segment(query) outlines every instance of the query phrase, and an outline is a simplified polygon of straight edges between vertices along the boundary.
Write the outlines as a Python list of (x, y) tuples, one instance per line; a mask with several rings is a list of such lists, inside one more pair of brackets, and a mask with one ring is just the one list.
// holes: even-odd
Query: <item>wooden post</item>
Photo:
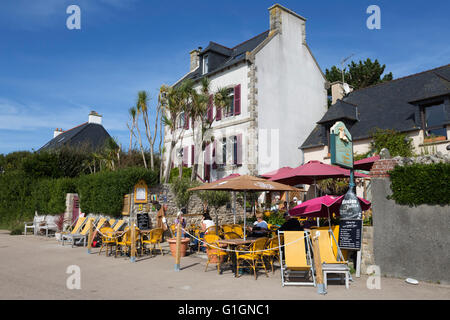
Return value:
[(179, 221), (177, 225), (176, 245), (176, 252), (175, 267), (175, 271), (180, 271), (180, 267), (181, 251), (181, 225)]
[(130, 223), (131, 233), (131, 252), (130, 256), (131, 258), (131, 262), (135, 262), (136, 260), (136, 232), (135, 221), (134, 216), (131, 220), (133, 221)]
[(317, 289), (319, 294), (325, 294), (327, 293), (323, 282), (323, 275), (322, 266), (319, 247), (318, 241), (318, 234), (320, 234), (320, 231), (316, 230), (311, 230), (312, 234), (312, 243), (314, 259), (314, 264), (316, 272), (316, 277)]
[(93, 221), (91, 220), (89, 220), (90, 225), (89, 229), (88, 242), (87, 248), (88, 247), (87, 251), (89, 255), (91, 253), (91, 249), (93, 233)]

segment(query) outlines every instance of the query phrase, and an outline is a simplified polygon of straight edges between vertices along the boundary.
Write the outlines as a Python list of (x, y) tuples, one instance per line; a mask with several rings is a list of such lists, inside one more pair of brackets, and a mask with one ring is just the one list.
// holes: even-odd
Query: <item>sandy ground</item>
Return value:
[[(99, 248), (93, 248), (91, 254), (87, 254), (87, 249), (82, 247), (61, 246), (54, 238), (47, 238), (40, 236), (10, 236), (7, 231), (0, 231), (0, 299), (151, 299), (178, 300), (191, 299), (196, 300), (209, 299), (246, 299), (250, 300), (271, 299), (319, 300), (334, 299), (450, 299), (450, 286), (421, 282), (417, 285), (406, 284), (404, 279), (381, 278), (381, 289), (367, 289), (367, 276), (353, 279), (348, 290), (337, 282), (333, 284), (329, 283), (326, 295), (319, 295), (315, 287), (282, 287), (279, 269), (267, 277), (261, 271), (256, 282), (252, 274), (245, 274), (239, 278), (235, 278), (229, 269), (219, 275), (213, 265), (205, 272), (206, 259), (195, 254), (181, 259), (181, 272), (174, 272), (174, 260), (170, 254), (138, 258), (136, 263), (131, 263), (129, 258), (121, 257), (116, 258), (98, 254)], [(71, 275), (65, 272), (70, 265), (79, 265), (81, 272), (81, 289), (68, 289), (66, 283)], [(164, 244), (165, 253), (169, 248)]]

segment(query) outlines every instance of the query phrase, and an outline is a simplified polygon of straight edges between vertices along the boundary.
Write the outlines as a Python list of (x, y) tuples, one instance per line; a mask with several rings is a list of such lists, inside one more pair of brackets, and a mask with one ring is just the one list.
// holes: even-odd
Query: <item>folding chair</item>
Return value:
[(63, 236), (65, 235), (72, 234), (76, 234), (80, 233), (81, 228), (83, 227), (85, 223), (87, 218), (85, 217), (78, 217), (74, 226), (72, 223), (72, 231), (70, 232), (62, 232), (61, 234), (61, 238), (59, 241), (63, 242)]
[(80, 233), (74, 234), (72, 234), (62, 235), (62, 244), (63, 246), (66, 239), (72, 243), (72, 247), (74, 246), (76, 241), (79, 240), (80, 243), (82, 239), (85, 247), (87, 243), (87, 239), (91, 225), (94, 224), (97, 220), (96, 218), (90, 217), (92, 218), (88, 218), (83, 228)]
[[(311, 285), (316, 286), (316, 283), (314, 273), (314, 268), (311, 256), (311, 245), (308, 232), (300, 231), (279, 231), (278, 234), (279, 244), (284, 243), (284, 257), (283, 254), (283, 250), (279, 250), (280, 254), (281, 278), (282, 286), (289, 285)], [(291, 278), (298, 278), (303, 277), (306, 281), (310, 276), (313, 282), (309, 281), (300, 282), (296, 281), (291, 281)], [(284, 240), (280, 237), (283, 236)]]
[[(349, 286), (350, 271), (347, 260), (345, 261), (339, 248), (335, 238), (332, 230), (328, 229), (329, 230), (319, 230), (320, 234), (318, 238), (320, 255), (322, 265), (322, 269), (324, 278), (325, 290), (327, 287), (327, 277), (328, 273), (336, 274), (340, 274), (344, 275), (345, 279), (345, 285), (348, 290)], [(337, 248), (338, 260), (334, 254), (332, 246), (333, 242)], [(334, 278), (330, 280), (342, 280), (342, 278)]]

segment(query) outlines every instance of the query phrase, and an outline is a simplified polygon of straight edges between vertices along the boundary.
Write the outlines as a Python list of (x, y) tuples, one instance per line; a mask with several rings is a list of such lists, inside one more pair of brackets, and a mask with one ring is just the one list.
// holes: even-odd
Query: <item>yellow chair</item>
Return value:
[(244, 235), (244, 230), (242, 226), (237, 224), (234, 224), (233, 227), (233, 232), (237, 233), (242, 239)]
[(233, 232), (227, 232), (225, 233), (224, 234), (224, 239), (239, 239), (241, 238), (237, 233)]
[(268, 259), (271, 266), (272, 271), (274, 274), (274, 266), (273, 266), (275, 259), (279, 259), (279, 238), (277, 237), (272, 237), (274, 238), (269, 239), (265, 248), (267, 251), (262, 252), (263, 259), (266, 258)]
[(101, 241), (102, 243), (100, 248), (99, 255), (101, 254), (103, 247), (106, 247), (106, 256), (108, 256), (108, 248), (111, 248), (110, 253), (112, 253), (112, 247), (116, 245), (116, 237), (114, 236), (114, 232), (113, 228), (109, 227), (104, 227), (100, 229), (101, 237)]
[[(281, 274), (282, 286), (289, 285), (311, 285), (315, 286), (314, 270), (311, 255), (311, 247), (308, 234), (307, 232), (299, 231), (280, 231), (278, 234), (279, 243), (283, 245), (284, 250), (281, 250), (280, 255)], [(297, 281), (291, 281), (291, 278), (299, 278), (300, 276), (304, 278), (312, 277), (312, 281), (299, 282)], [(305, 234), (307, 235), (306, 240), (305, 239)]]
[[(120, 251), (126, 254), (131, 252), (131, 247), (132, 243), (131, 236), (131, 227), (127, 226), (124, 231), (123, 235), (120, 237), (116, 238), (116, 244), (115, 257), (117, 257), (117, 252)], [(136, 248), (138, 247), (137, 246), (140, 242), (140, 234), (139, 230), (136, 226), (135, 229), (135, 238)], [(123, 250), (124, 246), (125, 248), (125, 253)]]
[(234, 232), (233, 230), (233, 226), (231, 225), (226, 224), (222, 226), (222, 229), (224, 233), (225, 235), (225, 233)]
[[(262, 253), (269, 238), (263, 237), (258, 239), (248, 246), (238, 246), (236, 252), (236, 277), (238, 277), (240, 265), (239, 267), (239, 261), (243, 261), (249, 264), (249, 266), (254, 270), (255, 281), (257, 278), (257, 274), (256, 270), (258, 266), (262, 266), (264, 268), (266, 276), (268, 277), (267, 270), (264, 262), (262, 257)], [(245, 252), (238, 252), (243, 251)]]
[[(218, 240), (221, 240), (219, 236), (215, 234), (205, 234), (204, 238), (205, 244), (207, 248), (207, 253), (208, 259), (206, 264), (205, 271), (206, 273), (209, 263), (216, 263), (218, 273), (220, 274), (221, 267), (221, 263), (226, 260), (225, 259), (228, 255), (226, 251), (225, 251), (219, 248), (222, 246), (219, 245)], [(214, 262), (213, 259), (215, 256), (216, 260)]]
[(116, 221), (116, 219), (109, 219), (108, 221), (111, 228), (113, 228)]
[(145, 249), (145, 244), (148, 244), (153, 245), (150, 250), (150, 255), (152, 256), (153, 249), (155, 249), (157, 244), (159, 246), (160, 252), (163, 256), (164, 254), (161, 245), (163, 235), (164, 231), (162, 228), (155, 228), (150, 231), (147, 235), (148, 239), (144, 239), (145, 235), (144, 234), (141, 238), (141, 255), (142, 255)]

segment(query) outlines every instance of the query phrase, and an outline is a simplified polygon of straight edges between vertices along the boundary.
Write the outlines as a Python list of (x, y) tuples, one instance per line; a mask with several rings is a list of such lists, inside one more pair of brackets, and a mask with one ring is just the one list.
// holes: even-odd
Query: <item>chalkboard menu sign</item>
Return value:
[(338, 244), (341, 249), (360, 250), (361, 248), (362, 224), (362, 220), (357, 219), (355, 220), (340, 220), (339, 237)]
[(137, 220), (138, 228), (141, 230), (149, 230), (150, 228), (150, 223), (149, 216), (147, 213), (143, 213), (141, 214), (137, 214)]

